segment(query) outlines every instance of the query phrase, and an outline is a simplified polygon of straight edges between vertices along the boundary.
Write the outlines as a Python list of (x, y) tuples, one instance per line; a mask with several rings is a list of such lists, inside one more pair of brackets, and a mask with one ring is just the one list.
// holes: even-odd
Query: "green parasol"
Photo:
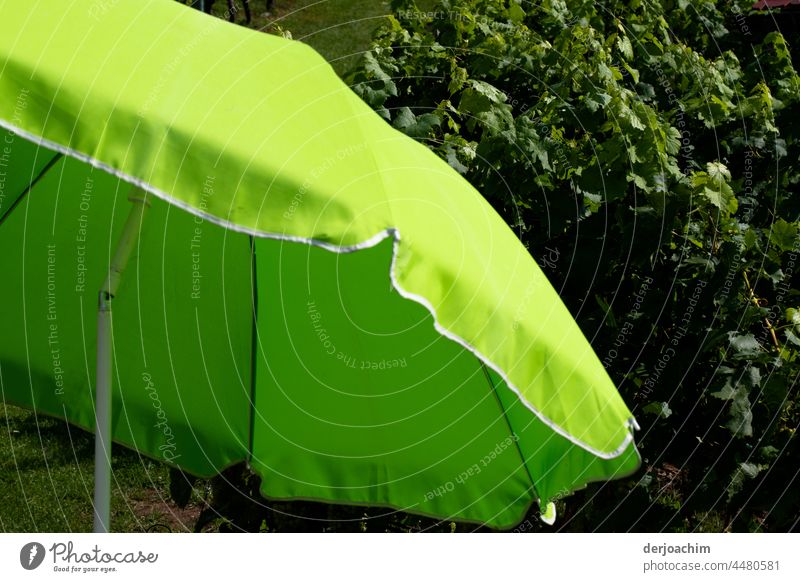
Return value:
[(41, 0), (0, 3), (0, 262), (4, 281), (0, 293), (0, 386), (4, 399), (97, 431), (96, 529), (108, 528), (109, 439), (201, 477), (243, 460), (260, 476), (266, 497), (387, 506), (426, 515), (512, 528), (535, 500), (543, 504), (593, 482), (630, 474), (640, 463), (631, 432), (635, 422), (584, 336), (526, 249), (480, 194), (425, 146), (397, 132), (355, 96), (318, 54), (301, 43), (240, 28), (167, 0), (115, 2)]

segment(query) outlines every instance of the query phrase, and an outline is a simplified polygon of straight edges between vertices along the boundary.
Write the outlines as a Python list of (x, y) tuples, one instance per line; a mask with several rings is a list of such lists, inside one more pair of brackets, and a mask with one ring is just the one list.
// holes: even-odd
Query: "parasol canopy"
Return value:
[[(593, 482), (631, 474), (640, 463), (631, 432), (636, 423), (588, 342), (529, 253), (496, 212), (471, 185), (423, 145), (393, 129), (354, 94), (315, 51), (302, 43), (237, 27), (170, 1), (116, 2), (38, 0), (0, 3), (0, 152), (0, 383), (3, 399), (93, 430), (96, 424), (95, 386), (104, 360), (103, 304), (113, 302), (109, 341), (110, 425), (113, 441), (202, 477), (244, 460), (261, 478), (265, 497), (385, 506), (426, 515), (512, 528), (536, 500), (543, 504)], [(128, 264), (114, 262), (123, 247), (130, 251)]]

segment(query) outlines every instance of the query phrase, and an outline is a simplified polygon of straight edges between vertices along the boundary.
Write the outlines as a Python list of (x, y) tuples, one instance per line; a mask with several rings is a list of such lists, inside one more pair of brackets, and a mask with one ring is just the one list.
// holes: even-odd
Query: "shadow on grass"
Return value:
[[(90, 531), (93, 519), (94, 435), (63, 421), (9, 405), (0, 405), (0, 531), (32, 532), (36, 531), (57, 532)], [(124, 447), (114, 446), (112, 453), (112, 526), (115, 531), (139, 532), (152, 530), (158, 524), (172, 531), (191, 531), (199, 509), (194, 503), (182, 511), (169, 501), (167, 468)]]

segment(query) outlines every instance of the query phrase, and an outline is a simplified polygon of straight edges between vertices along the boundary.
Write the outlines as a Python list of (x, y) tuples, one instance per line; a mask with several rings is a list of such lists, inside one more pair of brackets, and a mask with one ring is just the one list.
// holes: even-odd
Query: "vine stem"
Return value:
[[(750, 296), (750, 301), (757, 307), (761, 307), (759, 300), (755, 294), (748, 278), (746, 271), (743, 271), (742, 274), (748, 291)], [(777, 350), (781, 351), (781, 346), (777, 337), (774, 329), (768, 317), (764, 317), (764, 321), (768, 330), (769, 330), (772, 340)]]

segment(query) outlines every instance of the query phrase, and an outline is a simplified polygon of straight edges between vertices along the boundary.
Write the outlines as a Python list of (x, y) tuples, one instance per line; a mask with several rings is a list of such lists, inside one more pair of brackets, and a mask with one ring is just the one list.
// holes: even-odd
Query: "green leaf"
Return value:
[(457, 148), (451, 143), (446, 143), (441, 147), (445, 153), (445, 158), (449, 165), (461, 174), (463, 175), (467, 173), (468, 167), (464, 164), (463, 164), (459, 158)]
[(749, 366), (746, 371), (744, 378), (745, 382), (752, 388), (755, 388), (760, 386), (762, 378), (759, 367), (753, 366)]
[(513, 22), (522, 22), (526, 14), (524, 10), (515, 2), (511, 2), (508, 11), (508, 18)]
[(665, 135), (665, 148), (667, 152), (672, 155), (675, 155), (679, 153), (681, 145), (681, 134), (677, 129), (673, 127), (669, 127)]
[(767, 460), (771, 460), (777, 457), (779, 453), (779, 449), (771, 445), (763, 447), (760, 450), (761, 457)]
[(733, 474), (727, 489), (728, 492), (727, 499), (729, 503), (742, 489), (746, 479), (754, 479), (765, 467), (765, 466), (747, 462), (739, 464)]
[(636, 186), (638, 188), (645, 191), (649, 190), (649, 187), (645, 178), (637, 174), (632, 173), (627, 176), (628, 180), (633, 182)]
[(632, 78), (634, 83), (639, 83), (640, 75), (638, 70), (632, 67), (628, 64), (623, 62), (623, 66), (627, 72), (631, 75)]
[(749, 229), (745, 232), (744, 239), (744, 244), (748, 250), (755, 248), (758, 242), (758, 238), (756, 234), (753, 229)]
[(370, 78), (382, 81), (385, 85), (388, 94), (395, 96), (397, 95), (397, 91), (396, 86), (390, 75), (386, 73), (376, 59), (375, 54), (371, 52), (367, 52), (365, 56), (365, 62), (364, 69)]
[(784, 333), (787, 340), (788, 341), (796, 346), (800, 347), (800, 339), (796, 334), (789, 330), (784, 330)]
[(643, 411), (647, 413), (652, 414), (665, 419), (672, 415), (672, 411), (666, 402), (652, 402), (644, 407)]
[(606, 324), (615, 329), (618, 327), (617, 323), (610, 306), (601, 296), (595, 294), (595, 299), (597, 303), (603, 311), (606, 317)]
[(636, 112), (625, 104), (623, 103), (619, 108), (618, 114), (621, 119), (629, 123), (632, 128), (642, 131), (645, 130), (646, 127), (642, 122)]
[(776, 288), (784, 279), (785, 275), (781, 269), (778, 269), (770, 273), (765, 271), (767, 277), (773, 284)]
[(726, 166), (719, 162), (709, 162), (707, 165), (707, 173), (712, 180), (722, 182), (726, 182), (731, 180), (731, 176), (730, 172)]
[(487, 82), (476, 80), (470, 80), (469, 83), (470, 87), (474, 93), (484, 96), (492, 103), (504, 103), (507, 99), (506, 95), (500, 90)]
[(746, 462), (740, 464), (740, 468), (746, 477), (750, 478), (754, 478), (758, 475), (761, 470), (761, 466), (751, 463)]
[(753, 416), (750, 402), (746, 395), (742, 396), (731, 401), (729, 412), (729, 420), (725, 425), (733, 435), (737, 437), (750, 437), (753, 433), (752, 424)]
[(462, 92), (459, 107), (460, 111), (468, 115), (467, 124), (470, 129), (476, 129), (476, 120), (489, 135), (494, 135), (514, 129), (514, 120), (510, 106), (505, 103), (506, 97), (501, 91), (489, 84), (481, 81), (469, 80), (469, 87)]
[(729, 332), (728, 334), (730, 345), (736, 354), (737, 355), (747, 357), (757, 355), (762, 349), (760, 345), (753, 334), (740, 334), (736, 332)]
[(399, 111), (397, 116), (393, 124), (394, 127), (402, 131), (407, 135), (416, 139), (420, 139), (428, 137), (431, 133), (433, 128), (438, 127), (441, 123), (441, 119), (436, 115), (429, 112), (418, 117), (415, 116), (408, 107), (402, 107)]
[(544, 170), (548, 171), (552, 170), (549, 160), (548, 152), (544, 146), (541, 142), (532, 140), (533, 141), (528, 142), (530, 146), (530, 150), (539, 162)]
[(602, 62), (597, 65), (597, 72), (600, 80), (609, 83), (613, 80), (613, 73), (611, 69), (604, 63)]
[(406, 127), (413, 125), (416, 121), (415, 115), (411, 111), (408, 107), (402, 107), (398, 112), (393, 123), (394, 127), (402, 130)]
[(468, 77), (468, 73), (467, 70), (461, 67), (454, 67), (448, 87), (449, 94), (452, 95), (461, 90), (467, 81)]
[(732, 386), (730, 378), (727, 379), (725, 384), (719, 391), (711, 393), (711, 395), (722, 400), (733, 400), (737, 395), (737, 389)]
[(746, 387), (740, 384), (733, 386), (731, 382), (731, 378), (728, 378), (724, 386), (718, 391), (711, 394), (713, 396), (729, 403), (729, 420), (725, 425), (733, 435), (739, 437), (752, 436), (752, 421), (753, 417), (751, 408), (751, 404), (748, 397), (749, 393)]
[(621, 35), (617, 37), (617, 47), (624, 57), (629, 60), (633, 60), (633, 49), (629, 39), (625, 35)]
[(800, 310), (793, 308), (788, 308), (785, 312), (785, 317), (787, 322), (799, 327), (800, 327)]
[(798, 235), (798, 226), (796, 222), (788, 222), (781, 217), (771, 225), (770, 235), (770, 243), (785, 252), (790, 251), (795, 247)]
[(717, 190), (704, 187), (701, 193), (708, 200), (716, 207), (727, 214), (734, 214), (738, 208), (738, 202), (729, 188), (726, 190)]

